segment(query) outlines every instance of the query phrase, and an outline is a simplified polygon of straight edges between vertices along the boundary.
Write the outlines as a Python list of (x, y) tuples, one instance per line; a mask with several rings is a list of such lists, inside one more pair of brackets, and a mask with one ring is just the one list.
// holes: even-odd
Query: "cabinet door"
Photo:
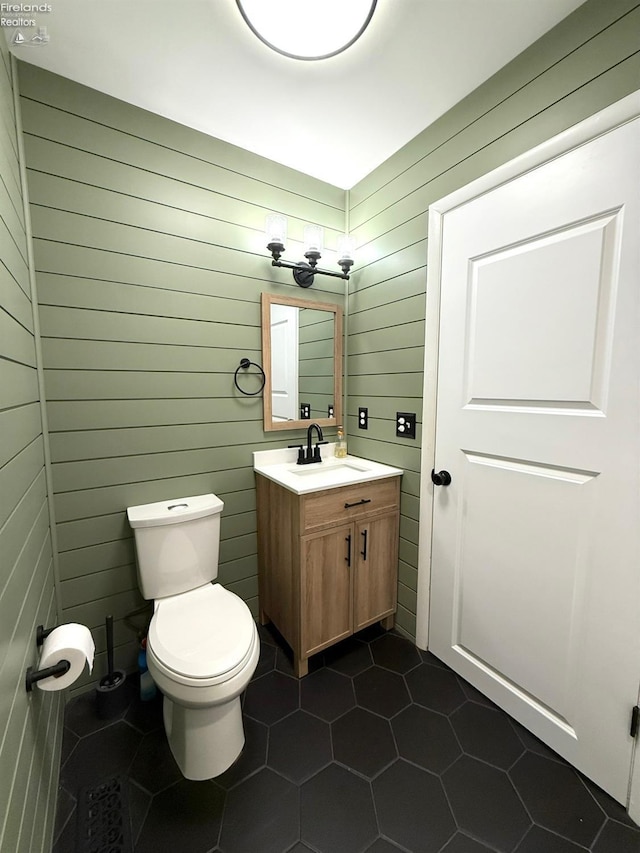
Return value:
[(301, 582), (301, 649), (303, 656), (309, 655), (353, 633), (352, 609), (354, 550), (354, 528), (349, 524), (320, 534), (307, 536), (302, 539)]
[(354, 632), (396, 611), (397, 598), (398, 526), (398, 514), (394, 513), (355, 525), (355, 549), (356, 557), (354, 579)]

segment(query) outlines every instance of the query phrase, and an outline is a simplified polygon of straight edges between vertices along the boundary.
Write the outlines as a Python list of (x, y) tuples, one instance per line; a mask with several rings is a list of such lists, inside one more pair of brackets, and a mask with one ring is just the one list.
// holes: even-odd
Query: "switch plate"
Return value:
[(311, 407), (309, 403), (302, 403), (300, 407), (300, 415), (301, 419), (311, 419)]
[(416, 413), (397, 412), (396, 415), (396, 436), (401, 437), (415, 439), (416, 437)]
[(359, 407), (358, 412), (358, 427), (361, 429), (368, 430), (368, 408), (364, 407)]

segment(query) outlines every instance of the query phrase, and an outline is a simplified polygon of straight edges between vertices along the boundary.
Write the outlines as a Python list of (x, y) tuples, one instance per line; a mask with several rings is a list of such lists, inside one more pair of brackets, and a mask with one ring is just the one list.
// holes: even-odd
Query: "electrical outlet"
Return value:
[(359, 407), (358, 412), (358, 427), (361, 429), (368, 430), (368, 408), (364, 407)]
[(330, 404), (328, 407), (327, 417), (329, 418), (333, 418), (334, 416), (334, 406)]
[(307, 403), (302, 403), (300, 407), (300, 415), (301, 419), (311, 419), (311, 405)]
[(416, 413), (408, 413), (398, 412), (396, 415), (396, 436), (401, 437), (415, 439), (416, 437)]

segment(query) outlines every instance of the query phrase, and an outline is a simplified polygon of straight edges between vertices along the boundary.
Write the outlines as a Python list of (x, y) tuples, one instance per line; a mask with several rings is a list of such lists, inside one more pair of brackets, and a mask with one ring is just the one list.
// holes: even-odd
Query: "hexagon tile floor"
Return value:
[(183, 780), (169, 751), (162, 728), (160, 702), (142, 703), (134, 698), (124, 715), (106, 724), (95, 717), (92, 692), (76, 698), (67, 707), (54, 853), (75, 853), (77, 792), (119, 773), (129, 780), (129, 808), (136, 853), (408, 853), (640, 853), (640, 831), (627, 817), (625, 811), (430, 654), (421, 652), (399, 635), (372, 628), (313, 658), (310, 675), (300, 681), (293, 677), (287, 654), (268, 630), (261, 628), (261, 660), (244, 698), (246, 746), (239, 760), (223, 775), (206, 783)]

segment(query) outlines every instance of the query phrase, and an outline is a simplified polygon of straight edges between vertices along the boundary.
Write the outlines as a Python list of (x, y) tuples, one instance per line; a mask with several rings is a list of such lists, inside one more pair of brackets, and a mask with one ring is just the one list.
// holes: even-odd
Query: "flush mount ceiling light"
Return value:
[(328, 58), (345, 50), (359, 38), (367, 27), (375, 9), (378, 0), (236, 0), (238, 8), (249, 27), (267, 46), (288, 57), (303, 60), (315, 60)]
[(304, 256), (308, 262), (293, 263), (281, 260), (281, 256), (285, 249), (287, 229), (287, 221), (285, 217), (279, 214), (268, 214), (266, 221), (266, 227), (267, 249), (272, 253), (272, 266), (292, 269), (294, 279), (299, 286), (307, 288), (312, 285), (316, 274), (324, 275), (349, 280), (349, 272), (353, 262), (353, 242), (349, 236), (345, 235), (339, 239), (337, 264), (342, 268), (342, 273), (326, 270), (316, 266), (323, 250), (323, 229), (316, 225), (305, 225), (304, 230)]

